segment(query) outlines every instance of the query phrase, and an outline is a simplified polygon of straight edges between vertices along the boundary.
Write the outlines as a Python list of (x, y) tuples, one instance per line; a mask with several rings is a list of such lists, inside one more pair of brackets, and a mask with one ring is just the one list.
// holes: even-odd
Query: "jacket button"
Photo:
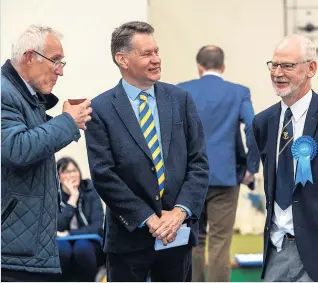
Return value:
[(154, 172), (155, 172), (155, 167), (151, 167), (151, 171)]
[(159, 196), (157, 194), (155, 197), (156, 202), (157, 201), (159, 200)]

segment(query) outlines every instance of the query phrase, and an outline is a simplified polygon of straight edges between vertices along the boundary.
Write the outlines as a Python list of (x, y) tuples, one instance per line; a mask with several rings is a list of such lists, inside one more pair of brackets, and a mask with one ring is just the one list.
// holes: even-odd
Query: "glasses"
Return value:
[[(42, 57), (46, 59), (54, 64), (53, 67), (55, 70), (59, 68), (61, 65), (63, 69), (64, 68), (66, 64), (66, 62), (65, 61), (57, 60), (53, 60), (49, 58), (34, 50), (31, 51)], [(26, 53), (25, 51), (24, 55)]]
[(274, 71), (280, 66), (282, 70), (289, 71), (294, 70), (297, 65), (307, 63), (312, 61), (313, 60), (308, 60), (306, 61), (294, 63), (275, 63), (271, 61), (269, 61), (266, 63), (270, 71)]
[(66, 170), (61, 173), (69, 174), (73, 173), (77, 173), (80, 171), (78, 169), (75, 169), (71, 170)]

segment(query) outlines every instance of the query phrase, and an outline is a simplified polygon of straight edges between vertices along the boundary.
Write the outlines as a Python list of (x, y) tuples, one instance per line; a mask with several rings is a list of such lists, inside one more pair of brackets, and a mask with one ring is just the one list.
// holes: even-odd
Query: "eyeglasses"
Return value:
[(269, 61), (266, 63), (270, 71), (274, 71), (280, 66), (282, 70), (289, 71), (294, 70), (297, 65), (307, 63), (313, 61), (311, 60), (306, 60), (308, 61), (304, 61), (295, 63), (287, 63), (289, 62), (283, 63), (275, 63), (271, 61)]
[(78, 169), (74, 169), (72, 170), (68, 170), (62, 171), (62, 173), (69, 174), (73, 173), (77, 173), (80, 171)]
[[(31, 51), (42, 57), (46, 59), (54, 64), (53, 67), (55, 70), (59, 68), (61, 65), (62, 67), (63, 68), (64, 68), (66, 64), (66, 62), (59, 60), (53, 60), (49, 58), (34, 50)], [(24, 55), (26, 53), (25, 51)]]

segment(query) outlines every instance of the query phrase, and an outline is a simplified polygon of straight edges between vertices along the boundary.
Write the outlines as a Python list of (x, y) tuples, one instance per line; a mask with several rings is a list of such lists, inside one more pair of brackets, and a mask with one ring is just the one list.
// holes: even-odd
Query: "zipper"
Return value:
[(88, 226), (88, 222), (82, 210), (82, 198), (79, 202), (78, 208), (79, 214), (85, 225), (86, 226)]
[(2, 213), (1, 218), (1, 224), (3, 224), (6, 219), (7, 219), (14, 209), (18, 203), (19, 201), (15, 198), (13, 198), (13, 199), (9, 204), (6, 210)]

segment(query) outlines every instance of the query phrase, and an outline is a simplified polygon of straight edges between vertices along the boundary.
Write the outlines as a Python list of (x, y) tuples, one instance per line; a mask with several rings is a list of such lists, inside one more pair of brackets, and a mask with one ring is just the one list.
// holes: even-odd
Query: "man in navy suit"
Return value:
[(317, 257), (318, 253), (318, 161), (316, 156), (310, 163), (313, 183), (308, 181), (303, 185), (294, 179), (300, 165), (293, 157), (291, 149), (294, 142), (301, 136), (311, 136), (317, 143), (318, 137), (317, 125), (318, 117), (318, 96), (311, 88), (311, 80), (317, 71), (316, 50), (314, 45), (308, 38), (297, 35), (291, 35), (283, 39), (276, 48), (271, 61), (267, 62), (275, 93), (283, 100), (255, 116), (253, 124), (255, 138), (259, 149), (264, 169), (264, 186), (266, 197), (267, 216), (264, 233), (264, 266), (262, 275), (266, 281), (318, 281)]
[[(108, 256), (108, 281), (145, 281), (150, 271), (152, 281), (179, 281), (192, 280), (188, 275), (191, 262), (191, 247), (197, 244), (198, 232), (198, 222), (204, 202), (208, 185), (208, 167), (203, 128), (194, 104), (189, 94), (176, 86), (159, 82), (161, 70), (159, 50), (153, 36), (154, 28), (145, 22), (131, 22), (123, 24), (112, 33), (111, 48), (113, 59), (122, 74), (122, 78), (117, 86), (101, 94), (92, 101), (93, 113), (91, 122), (87, 124), (86, 140), (91, 174), (95, 188), (107, 206), (104, 250)], [(178, 240), (177, 233), (183, 223), (191, 229), (188, 244), (157, 251), (154, 248), (155, 240), (160, 241), (165, 245)]]
[[(199, 246), (193, 250), (193, 281), (205, 281), (204, 270), (204, 252), (206, 235), (208, 232), (209, 249), (208, 256), (209, 264), (207, 281), (211, 282), (230, 281), (230, 264), (229, 253), (238, 200), (240, 183), (253, 185), (254, 175), (259, 170), (259, 157), (252, 133), (252, 123), (254, 112), (250, 98), (250, 91), (246, 87), (223, 80), (222, 75), (225, 69), (224, 60), (224, 54), (221, 48), (212, 45), (202, 47), (196, 57), (200, 79), (192, 80), (178, 85), (191, 94), (195, 103), (204, 128), (210, 170), (209, 175), (209, 188), (206, 200), (206, 210), (200, 220), (200, 229)], [(245, 130), (247, 145), (249, 150), (246, 157), (239, 126), (242, 121), (245, 125)], [(206, 233), (206, 223), (209, 228)], [(248, 164), (241, 164), (242, 160)]]

